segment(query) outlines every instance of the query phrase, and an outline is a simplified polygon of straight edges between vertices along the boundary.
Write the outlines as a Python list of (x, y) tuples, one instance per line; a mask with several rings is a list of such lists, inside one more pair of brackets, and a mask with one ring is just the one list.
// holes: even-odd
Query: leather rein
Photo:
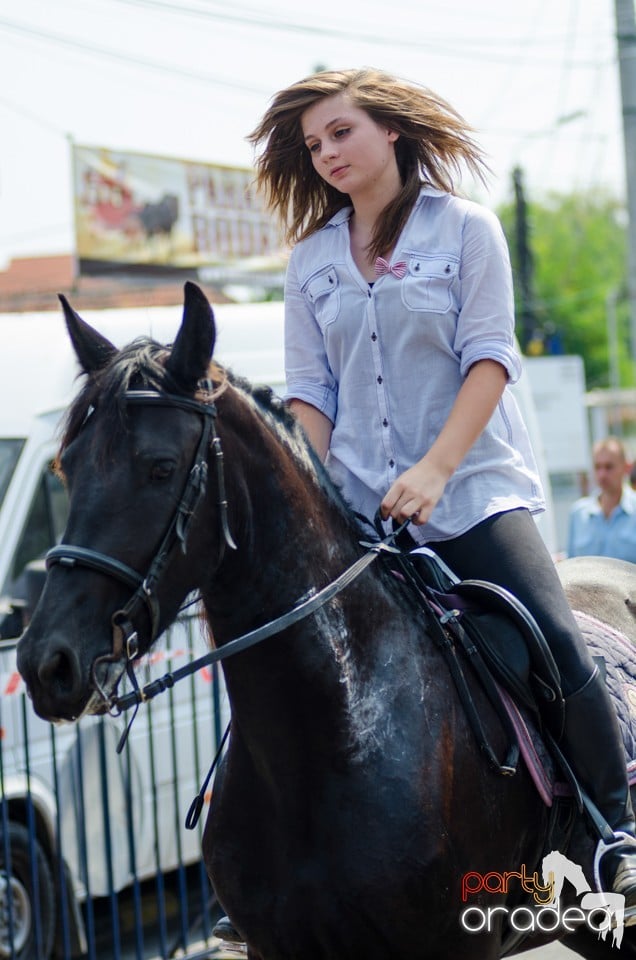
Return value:
[[(111, 652), (96, 658), (91, 667), (91, 678), (95, 691), (102, 697), (110, 713), (115, 716), (152, 698), (198, 670), (243, 651), (284, 630), (315, 612), (348, 586), (381, 554), (401, 552), (391, 544), (410, 521), (406, 521), (381, 541), (360, 544), (368, 550), (340, 575), (308, 599), (300, 601), (288, 612), (140, 688), (137, 683), (132, 664), (139, 655), (138, 634), (133, 624), (136, 614), (145, 607), (149, 615), (151, 627), (149, 648), (157, 637), (160, 622), (159, 583), (173, 551), (178, 546), (186, 553), (188, 531), (194, 513), (206, 490), (208, 473), (208, 449), (213, 449), (216, 472), (221, 543), (220, 564), (225, 548), (237, 549), (229, 528), (222, 447), (215, 425), (217, 410), (214, 401), (227, 386), (226, 380), (213, 392), (211, 381), (202, 381), (200, 387), (209, 393), (209, 400), (201, 401), (154, 390), (128, 390), (125, 395), (126, 404), (179, 408), (199, 415), (202, 419), (201, 435), (181, 497), (166, 532), (145, 576), (121, 561), (91, 548), (61, 543), (46, 554), (47, 570), (56, 564), (71, 569), (78, 567), (90, 569), (119, 580), (134, 590), (130, 600), (111, 617), (113, 643)], [(97, 666), (123, 659), (133, 690), (119, 697), (108, 695), (97, 678)]]

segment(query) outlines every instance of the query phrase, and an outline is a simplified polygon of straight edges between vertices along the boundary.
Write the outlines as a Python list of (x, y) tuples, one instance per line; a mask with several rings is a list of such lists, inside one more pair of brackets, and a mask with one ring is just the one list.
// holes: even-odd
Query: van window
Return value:
[(43, 557), (46, 552), (60, 540), (65, 526), (68, 512), (68, 500), (66, 490), (61, 481), (50, 469), (46, 469), (40, 479), (28, 515), (27, 520), (16, 550), (11, 569), (11, 580), (4, 592), (15, 598), (23, 598), (24, 590), (21, 577), (27, 564), (33, 560)]
[(17, 462), (25, 442), (23, 439), (12, 439), (0, 438), (0, 505), (2, 504)]

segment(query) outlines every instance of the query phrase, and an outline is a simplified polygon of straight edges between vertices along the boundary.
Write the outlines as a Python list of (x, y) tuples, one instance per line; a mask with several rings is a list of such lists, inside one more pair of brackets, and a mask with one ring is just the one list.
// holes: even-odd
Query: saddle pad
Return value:
[[(593, 657), (602, 657), (605, 662), (606, 682), (616, 710), (625, 750), (629, 785), (636, 783), (636, 649), (623, 634), (589, 615), (575, 610), (575, 617)], [(535, 725), (524, 709), (522, 713), (506, 691), (500, 688), (501, 696), (518, 735), (521, 754), (538, 792), (545, 804), (551, 806), (554, 798), (572, 795), (569, 785), (556, 779), (554, 763)]]
[(593, 657), (602, 656), (605, 662), (606, 670), (606, 682), (616, 710), (625, 748), (627, 760), (632, 762), (636, 757), (636, 648), (625, 635), (587, 614), (575, 610), (575, 616), (585, 640)]

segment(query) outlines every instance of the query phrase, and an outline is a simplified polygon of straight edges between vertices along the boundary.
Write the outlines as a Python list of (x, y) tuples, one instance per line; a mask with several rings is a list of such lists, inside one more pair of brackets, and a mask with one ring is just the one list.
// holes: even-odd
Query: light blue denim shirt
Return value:
[(572, 506), (569, 519), (568, 556), (606, 556), (636, 563), (636, 492), (625, 485), (621, 501), (608, 517), (604, 515), (598, 500), (598, 494), (579, 499)]
[[(311, 403), (334, 423), (326, 466), (352, 507), (371, 519), (392, 482), (427, 452), (443, 426), (471, 364), (483, 358), (495, 359), (506, 368), (510, 382), (516, 382), (522, 369), (514, 344), (514, 316), (511, 272), (506, 241), (498, 219), (483, 206), (424, 186), (391, 257), (392, 262), (405, 261), (408, 267), (403, 280), (386, 273), (371, 286), (356, 267), (350, 251), (349, 224), (351, 208), (342, 209), (322, 229), (296, 245), (291, 256), (286, 279), (285, 333), (287, 396)], [(522, 506), (539, 513), (545, 505), (529, 438), (512, 393), (508, 386), (487, 427), (449, 481), (427, 524), (410, 528), (419, 543), (456, 537), (492, 514)]]

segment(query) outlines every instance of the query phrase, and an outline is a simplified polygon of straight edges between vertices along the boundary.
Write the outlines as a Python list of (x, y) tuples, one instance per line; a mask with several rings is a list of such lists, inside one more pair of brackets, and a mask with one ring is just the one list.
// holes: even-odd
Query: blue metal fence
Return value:
[[(0, 646), (0, 946), (0, 958), (19, 960), (84, 957), (90, 960), (220, 956), (211, 931), (219, 911), (201, 859), (201, 836), (209, 801), (210, 784), (199, 824), (193, 832), (185, 829), (185, 816), (206, 775), (227, 722), (227, 706), (220, 676), (212, 670), (201, 671), (140, 708), (123, 752), (117, 755), (116, 746), (128, 718), (85, 718), (73, 725), (51, 726), (35, 716), (16, 671), (14, 645)], [(167, 671), (172, 661), (201, 654), (204, 645), (196, 617), (190, 616), (170, 630), (161, 649), (142, 666), (141, 684)]]

